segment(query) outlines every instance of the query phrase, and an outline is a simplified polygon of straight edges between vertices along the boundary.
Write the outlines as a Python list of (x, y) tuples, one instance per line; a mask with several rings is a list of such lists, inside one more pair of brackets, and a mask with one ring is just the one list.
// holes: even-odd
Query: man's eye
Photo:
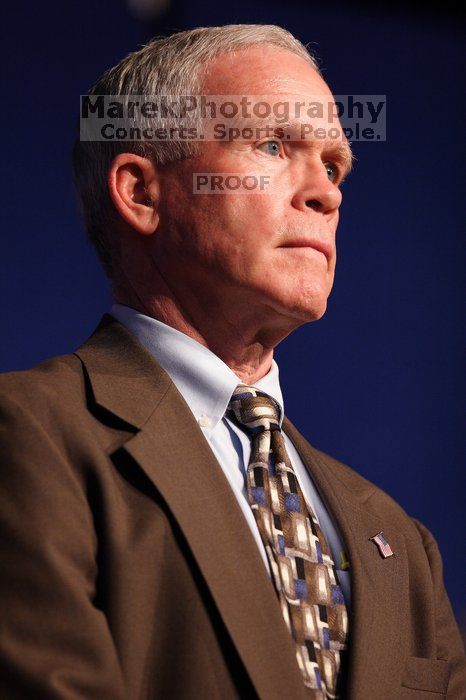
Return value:
[(257, 148), (265, 151), (269, 155), (276, 156), (280, 155), (281, 150), (280, 145), (280, 141), (276, 140), (269, 140), (259, 145)]
[(335, 165), (331, 163), (325, 163), (325, 169), (326, 167), (328, 177), (331, 182), (335, 181), (335, 180), (338, 176), (338, 167)]

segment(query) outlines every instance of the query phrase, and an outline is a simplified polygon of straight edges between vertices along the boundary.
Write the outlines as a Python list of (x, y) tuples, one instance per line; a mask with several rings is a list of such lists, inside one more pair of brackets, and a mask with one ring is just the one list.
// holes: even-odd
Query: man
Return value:
[[(258, 140), (250, 115), (240, 122), (254, 130), (226, 140), (106, 143), (77, 141), (73, 161), (88, 232), (111, 279), (114, 305), (93, 334), (75, 353), (49, 360), (25, 372), (7, 374), (1, 378), (1, 580), (0, 698), (130, 699), (175, 698), (353, 698), (357, 700), (393, 700), (436, 697), (462, 698), (466, 687), (464, 651), (443, 584), (440, 554), (430, 533), (373, 484), (310, 445), (285, 416), (273, 350), (294, 328), (323, 316), (334, 276), (340, 185), (351, 166), (351, 152), (340, 128), (329, 133), (329, 111), (313, 118), (313, 129), (327, 128), (326, 138), (298, 138), (300, 119)], [(149, 43), (105, 74), (91, 91), (92, 95), (147, 95), (266, 96), (270, 102), (288, 104), (315, 96), (332, 105), (332, 95), (304, 47), (287, 32), (274, 26), (239, 25), (188, 31)], [(270, 190), (216, 194), (192, 186), (198, 173), (258, 177)]]

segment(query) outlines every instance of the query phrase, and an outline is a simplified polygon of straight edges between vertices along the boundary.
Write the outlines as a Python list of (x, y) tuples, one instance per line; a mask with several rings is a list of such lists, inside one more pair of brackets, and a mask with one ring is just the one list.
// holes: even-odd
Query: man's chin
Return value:
[(322, 318), (327, 308), (327, 303), (326, 301), (319, 304), (315, 304), (303, 306), (302, 305), (298, 306), (295, 310), (296, 315), (304, 322), (309, 322), (316, 321)]
[(328, 277), (314, 275), (303, 277), (299, 280), (293, 280), (288, 286), (285, 280), (274, 290), (276, 299), (278, 303), (287, 314), (302, 321), (303, 323), (318, 320), (324, 315), (327, 308), (328, 299), (332, 286)]
[(306, 323), (318, 320), (323, 317), (327, 308), (327, 297), (315, 297), (306, 299), (302, 297), (295, 300), (281, 300), (281, 303), (273, 305), (281, 315), (286, 316), (302, 323)]

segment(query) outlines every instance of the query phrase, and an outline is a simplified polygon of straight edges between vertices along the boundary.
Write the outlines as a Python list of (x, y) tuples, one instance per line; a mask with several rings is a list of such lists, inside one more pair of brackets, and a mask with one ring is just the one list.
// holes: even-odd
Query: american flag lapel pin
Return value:
[(382, 531), (374, 536), (368, 539), (376, 544), (381, 555), (384, 559), (395, 555), (391, 548), (389, 544), (385, 538)]

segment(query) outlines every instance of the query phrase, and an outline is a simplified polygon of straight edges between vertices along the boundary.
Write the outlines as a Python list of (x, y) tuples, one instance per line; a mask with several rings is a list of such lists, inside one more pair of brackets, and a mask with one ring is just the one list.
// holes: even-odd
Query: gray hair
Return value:
[[(88, 95), (162, 95), (179, 96), (200, 94), (202, 90), (202, 81), (214, 59), (220, 55), (259, 44), (269, 44), (291, 52), (305, 59), (316, 71), (320, 72), (315, 59), (304, 45), (289, 32), (278, 26), (270, 25), (238, 24), (215, 27), (202, 27), (176, 33), (168, 37), (156, 37), (136, 51), (129, 54), (115, 66), (107, 71), (89, 90)], [(162, 165), (177, 160), (192, 157), (199, 153), (199, 146), (197, 142), (179, 140), (159, 141), (108, 141), (81, 141), (78, 134), (73, 149), (73, 175), (80, 208), (89, 240), (94, 245), (101, 263), (108, 277), (112, 278), (118, 259), (118, 247), (110, 234), (116, 212), (108, 190), (107, 177), (111, 163), (119, 153), (128, 152), (151, 158), (155, 164)]]

